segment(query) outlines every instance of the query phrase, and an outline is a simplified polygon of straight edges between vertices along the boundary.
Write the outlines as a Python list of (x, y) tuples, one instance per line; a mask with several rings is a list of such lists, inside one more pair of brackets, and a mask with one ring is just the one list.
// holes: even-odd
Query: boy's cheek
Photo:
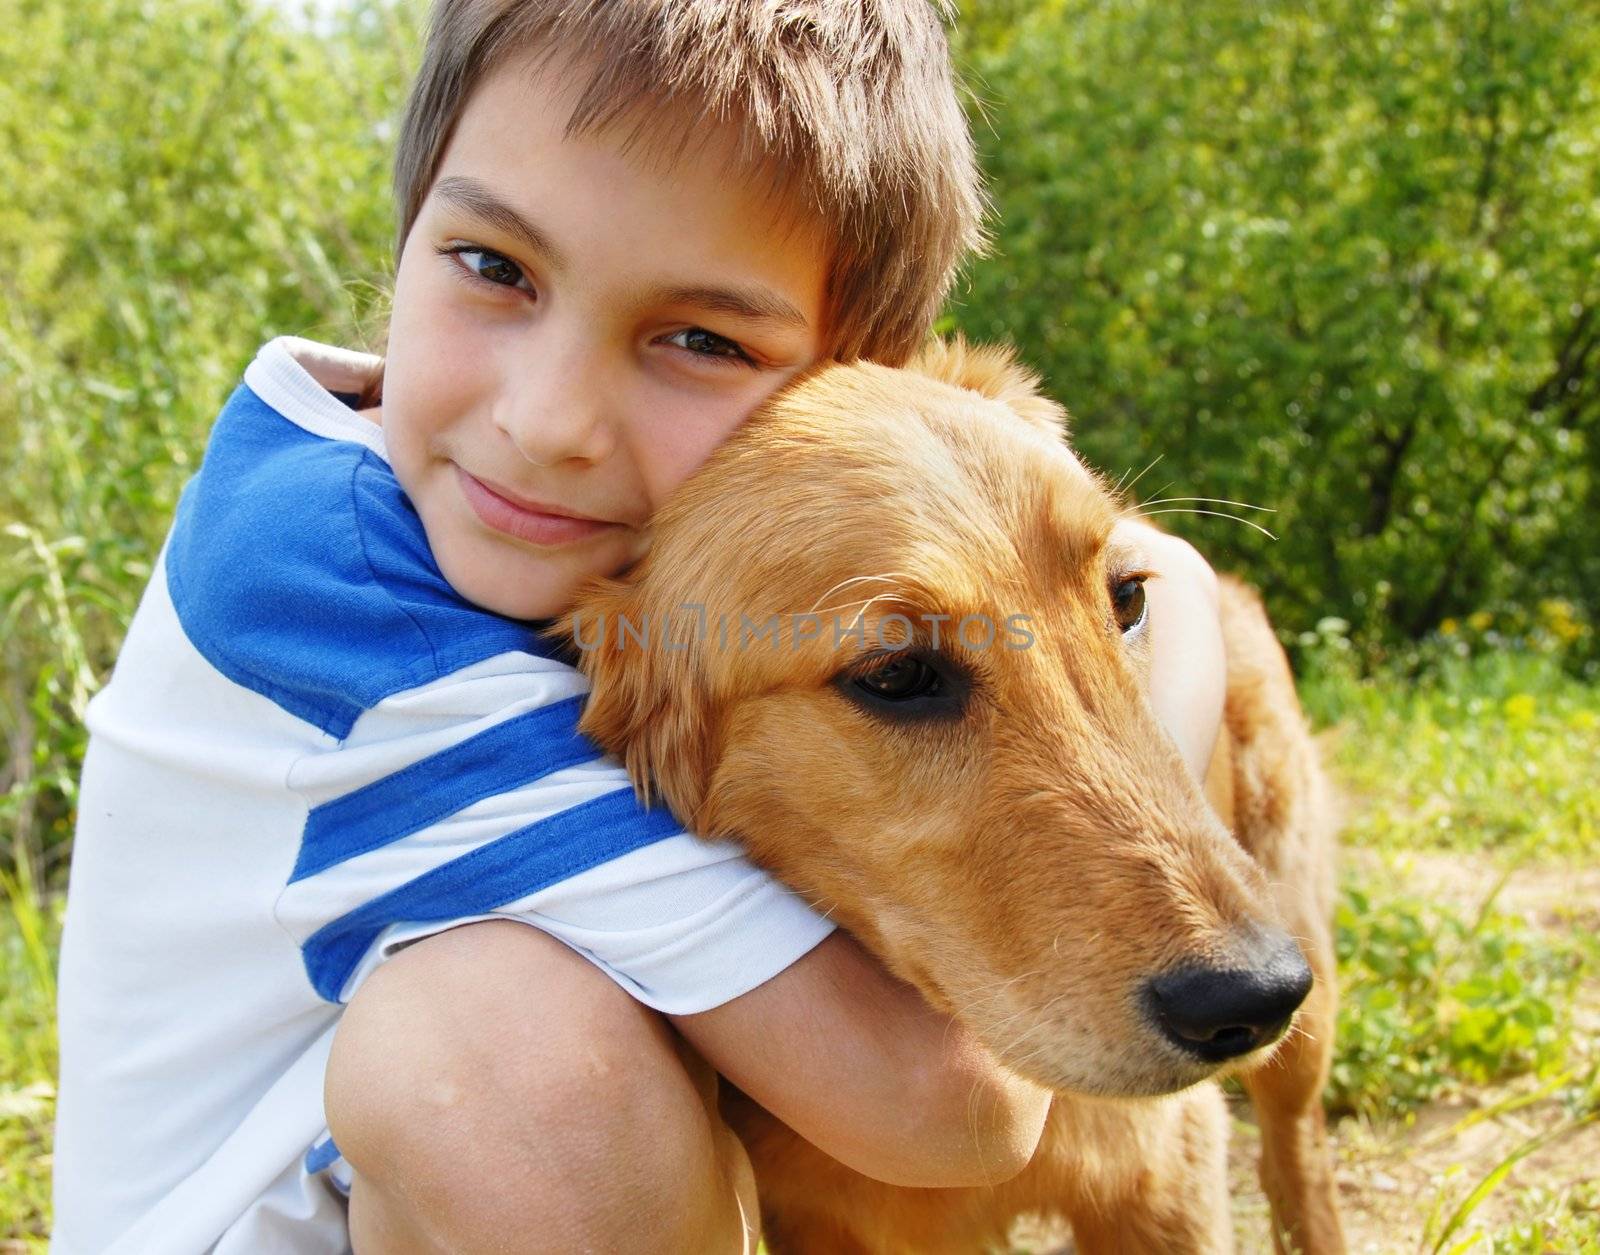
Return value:
[(647, 427), (647, 437), (636, 454), (648, 488), (652, 512), (659, 507), (757, 410), (791, 378), (799, 372), (798, 368), (782, 372), (762, 372), (750, 385), (711, 399), (682, 393), (661, 395), (651, 407), (654, 417)]

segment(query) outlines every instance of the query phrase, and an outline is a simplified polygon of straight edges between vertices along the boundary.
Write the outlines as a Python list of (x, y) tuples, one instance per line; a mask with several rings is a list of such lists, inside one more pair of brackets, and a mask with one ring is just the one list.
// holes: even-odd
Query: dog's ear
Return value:
[(930, 339), (906, 367), (940, 381), (975, 392), (1004, 404), (1026, 422), (1054, 438), (1065, 440), (1069, 418), (1065, 409), (1039, 392), (1040, 377), (1018, 363), (1011, 347), (999, 345), (971, 345), (959, 334), (948, 340)]
[(574, 647), (575, 661), (592, 686), (578, 730), (621, 759), (640, 797), (649, 805), (658, 795), (684, 826), (692, 829), (707, 788), (712, 758), (708, 692), (695, 660), (700, 646), (678, 616), (654, 614), (639, 584), (627, 579), (604, 579), (588, 584), (571, 611), (553, 626), (549, 635)]

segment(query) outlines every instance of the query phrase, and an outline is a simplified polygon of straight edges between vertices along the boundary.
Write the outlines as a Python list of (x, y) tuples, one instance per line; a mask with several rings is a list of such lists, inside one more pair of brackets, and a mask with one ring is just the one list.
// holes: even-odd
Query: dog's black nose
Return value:
[(1162, 1031), (1174, 1044), (1209, 1062), (1220, 1062), (1246, 1054), (1279, 1036), (1312, 987), (1313, 975), (1298, 946), (1285, 933), (1257, 933), (1248, 944), (1248, 966), (1221, 968), (1185, 966), (1152, 979), (1145, 988), (1149, 1006)]

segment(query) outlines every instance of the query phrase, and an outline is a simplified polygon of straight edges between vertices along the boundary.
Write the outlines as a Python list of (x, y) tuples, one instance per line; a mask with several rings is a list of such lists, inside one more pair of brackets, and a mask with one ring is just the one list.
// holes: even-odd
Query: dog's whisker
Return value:
[(1278, 539), (1272, 532), (1250, 520), (1224, 512), (1193, 508), (1173, 508), (1153, 510), (1138, 510), (1130, 512), (1136, 517), (1147, 518), (1164, 514), (1183, 513), (1221, 517), (1231, 519), (1255, 530), (1273, 540)]
[(1032, 1009), (1024, 1006), (1007, 1016), (989, 1030), (991, 1034), (998, 1037), (1004, 1034), (1014, 1022), (1030, 1014)]
[(856, 619), (858, 623), (874, 605), (880, 601), (898, 596), (898, 592), (886, 591), (866, 600), (857, 612)]
[[(1002, 997), (1010, 987), (1016, 984), (1046, 974), (1043, 968), (1022, 973), (999, 983), (983, 992), (984, 999), (991, 1001)], [(975, 1006), (984, 1004), (971, 1004)]]
[[(1160, 486), (1153, 495), (1157, 499), (1161, 498), (1164, 493), (1174, 485), (1176, 481), (1170, 480)], [(1152, 502), (1145, 502), (1144, 505), (1148, 506)]]
[(854, 612), (858, 617), (865, 614), (868, 609), (876, 602), (887, 596), (894, 595), (886, 593), (854, 601), (843, 602), (828, 606), (815, 606), (807, 614), (821, 614), (838, 613), (853, 607), (860, 607)]
[(876, 602), (886, 599), (892, 599), (901, 595), (895, 590), (890, 590), (859, 601), (849, 601), (826, 607), (815, 607), (808, 613), (813, 614), (837, 613), (855, 605), (860, 607), (855, 613), (852, 627), (859, 622)]
[[(1012, 1045), (1008, 1054), (1030, 1038), (1049, 1033), (1051, 1026), (1045, 1022), (1050, 1011), (1059, 1003), (1072, 995), (1073, 991), (1068, 990), (1061, 993), (1052, 998), (1041, 1008), (1023, 1007), (989, 1030), (990, 1037), (1001, 1037), (1011, 1024), (1024, 1015), (1036, 1016), (1036, 1023), (1023, 1032)], [(1031, 1063), (1049, 1047), (1047, 1041), (1022, 1057), (1024, 1063)]]
[(880, 573), (856, 575), (841, 579), (822, 594), (823, 598), (835, 592), (855, 584), (869, 582), (883, 582), (908, 578), (907, 572), (889, 571)]
[[(957, 1008), (957, 1018), (970, 1021), (977, 1013), (984, 1012), (996, 1003), (1003, 1000), (1008, 989), (1019, 982), (1046, 974), (1044, 968), (1024, 973), (1000, 983), (993, 988), (984, 991), (981, 997)], [(998, 1024), (986, 1029), (986, 1035), (999, 1035), (1016, 1019), (1029, 1013), (1030, 1008), (1024, 1006), (1008, 1015)]]
[(808, 905), (823, 919), (831, 920), (835, 911), (839, 909), (839, 903), (837, 902), (809, 901)]
[(1004, 1026), (1008, 1025), (1022, 1014), (1031, 1013), (1037, 1017), (1038, 1023), (1024, 1034), (1021, 1040), (1025, 1040), (1029, 1033), (1036, 1034), (1048, 1032), (1050, 1026), (1045, 1022), (1050, 1012), (1056, 1005), (1072, 995), (1073, 991), (1068, 990), (1061, 993), (1050, 999), (1043, 1007), (1036, 1010), (1025, 1008), (1007, 1019)]
[(1233, 500), (1198, 496), (1175, 496), (1173, 497), (1160, 497), (1144, 502), (1142, 507), (1146, 507), (1183, 502), (1198, 502), (1225, 505), (1268, 513), (1276, 513), (1277, 509)]
[(1119, 495), (1126, 491), (1130, 491), (1146, 473), (1161, 461), (1165, 453), (1159, 454), (1126, 484), (1122, 481), (1127, 479), (1128, 471), (1123, 473), (1112, 493)]
[(880, 574), (852, 576), (839, 581), (821, 594), (808, 613), (816, 613), (821, 602), (836, 592), (855, 584), (872, 581), (886, 582), (898, 579), (902, 580), (909, 577), (904, 572), (887, 572)]

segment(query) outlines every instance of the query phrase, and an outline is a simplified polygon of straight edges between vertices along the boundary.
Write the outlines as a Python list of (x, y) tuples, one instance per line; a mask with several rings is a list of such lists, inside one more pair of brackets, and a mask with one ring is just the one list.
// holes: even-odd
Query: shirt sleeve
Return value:
[(295, 865), (277, 905), (278, 920), (299, 945), (308, 980), (324, 1000), (346, 1002), (380, 961), (421, 937), (478, 920), (508, 918), (539, 928), (581, 953), (641, 1002), (665, 1013), (686, 1014), (718, 1006), (768, 980), (816, 946), (834, 927), (794, 893), (748, 861), (734, 843), (705, 841), (685, 832), (666, 809), (642, 807), (621, 764), (576, 732), (587, 682), (574, 669), (554, 660), (512, 652), (383, 701), (361, 718), (337, 750), (304, 758), (292, 768), (290, 783), (307, 801), (307, 817)]

